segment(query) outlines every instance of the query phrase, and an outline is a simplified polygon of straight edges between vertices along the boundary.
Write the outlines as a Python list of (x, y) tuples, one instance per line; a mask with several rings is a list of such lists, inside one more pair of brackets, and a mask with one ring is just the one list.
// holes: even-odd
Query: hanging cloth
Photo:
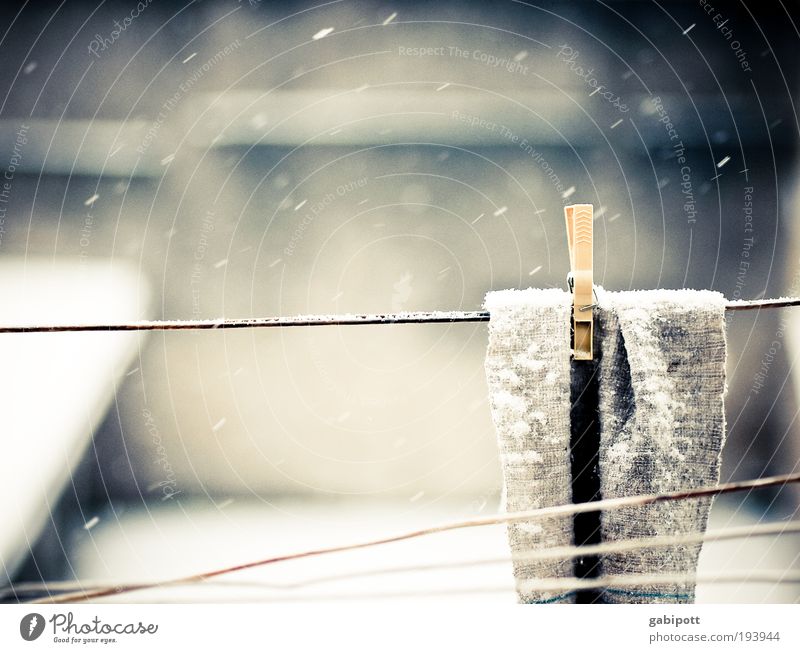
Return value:
[[(653, 291), (601, 292), (595, 314), (596, 367), (599, 378), (599, 474), (602, 499), (689, 489), (717, 483), (725, 429), (724, 408), (726, 345), (724, 327), (725, 297), (712, 291), (658, 290)], [(570, 349), (571, 294), (555, 289), (490, 292), (485, 304), (490, 313), (489, 342), (485, 365), (493, 420), (497, 431), (504, 482), (503, 498), (509, 513), (572, 502), (572, 479), (570, 457), (571, 354)], [(576, 592), (542, 591), (530, 580), (573, 577), (573, 559), (525, 560), (526, 551), (574, 544), (572, 516), (509, 524), (508, 533), (519, 597), (522, 602), (572, 602)], [(708, 497), (606, 511), (601, 516), (601, 542), (608, 542), (705, 531), (711, 501)], [(683, 544), (599, 556), (599, 575), (694, 574), (701, 544)], [(686, 603), (694, 601), (694, 581), (604, 588), (598, 600), (609, 603)]]

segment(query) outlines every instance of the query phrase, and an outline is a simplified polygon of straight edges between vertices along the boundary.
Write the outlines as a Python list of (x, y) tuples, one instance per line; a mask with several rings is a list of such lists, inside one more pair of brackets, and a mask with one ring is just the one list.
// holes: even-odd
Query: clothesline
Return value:
[[(279, 316), (260, 318), (189, 320), (145, 320), (120, 323), (62, 324), (36, 325), (0, 325), (0, 333), (102, 332), (107, 331), (142, 331), (197, 330), (323, 326), (380, 325), (397, 324), (474, 323), (489, 322), (490, 311), (456, 311), (403, 312), (389, 313)], [(740, 300), (728, 302), (725, 307), (727, 311), (739, 311), (800, 306), (800, 297), (760, 300)]]
[[(372, 540), (281, 555), (177, 578), (121, 584), (90, 589), (86, 588), (73, 592), (45, 597), (32, 601), (36, 603), (68, 603), (119, 595), (123, 593), (169, 586), (192, 584), (250, 569), (296, 560), (374, 547), (429, 536), (440, 533), (468, 528), (533, 521), (560, 515), (572, 515), (622, 509), (628, 507), (714, 496), (747, 490), (749, 491), (771, 487), (781, 487), (800, 482), (800, 472), (769, 477), (719, 484), (711, 486), (657, 494), (636, 495), (575, 504), (567, 504), (511, 513), (486, 516), (442, 524)], [(663, 543), (653, 537), (650, 544), (658, 545)], [(571, 546), (568, 555), (576, 552)], [(558, 551), (560, 557), (564, 552)]]
[[(572, 558), (598, 553), (621, 552), (682, 544), (717, 542), (766, 536), (780, 536), (800, 533), (800, 520), (759, 523), (754, 525), (726, 527), (702, 532), (680, 533), (664, 536), (652, 536), (592, 545), (553, 547), (529, 550), (515, 554), (514, 558), (518, 561)], [(434, 571), (503, 564), (508, 564), (511, 560), (510, 556), (494, 557), (376, 568), (362, 571), (308, 578), (282, 583), (269, 582), (262, 585), (264, 589), (297, 590), (333, 581), (368, 576)], [(80, 592), (97, 591), (123, 585), (121, 580), (114, 581), (102, 580), (31, 582), (21, 582), (0, 588), (0, 599), (13, 596), (18, 599), (22, 595), (40, 595), (53, 597), (62, 592)], [(202, 581), (205, 586), (222, 585), (259, 587), (259, 583), (252, 579), (219, 578)]]

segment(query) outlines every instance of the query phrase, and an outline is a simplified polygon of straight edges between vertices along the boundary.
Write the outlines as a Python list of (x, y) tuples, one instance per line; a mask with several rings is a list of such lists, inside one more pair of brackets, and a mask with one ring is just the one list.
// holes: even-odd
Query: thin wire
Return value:
[(576, 504), (568, 504), (541, 508), (533, 510), (481, 517), (438, 525), (383, 538), (358, 543), (311, 550), (268, 558), (169, 580), (128, 584), (110, 588), (65, 594), (38, 600), (33, 602), (56, 603), (74, 602), (169, 585), (182, 585), (244, 570), (287, 561), (367, 548), (459, 529), (506, 523), (514, 523), (544, 518), (618, 509), (633, 506), (641, 506), (660, 502), (712, 496), (749, 489), (782, 486), (800, 481), (800, 473), (796, 473), (717, 485), (701, 488), (664, 493), (615, 498)]
[[(261, 318), (194, 320), (147, 320), (117, 323), (27, 325), (0, 325), (0, 333), (87, 332), (199, 330), (325, 326), (340, 326), (439, 323), (469, 323), (488, 322), (491, 314), (487, 311), (433, 311), (429, 312), (413, 312), (358, 314), (280, 316)], [(764, 308), (800, 307), (800, 298), (781, 298), (777, 299), (747, 301), (741, 300), (728, 302), (725, 307), (728, 311), (758, 310)]]
[[(586, 580), (571, 578), (546, 578), (519, 582), (516, 586), (523, 591), (559, 591), (567, 593), (584, 589), (610, 588), (649, 585), (678, 585), (692, 583), (767, 583), (771, 584), (800, 583), (800, 572), (775, 569), (753, 571), (749, 570), (700, 574), (689, 573), (683, 574), (604, 576), (591, 580), (597, 585), (586, 585)], [(409, 597), (439, 595), (453, 595), (495, 593), (507, 594), (511, 588), (507, 585), (472, 587), (455, 587), (436, 590), (413, 590), (409, 592), (385, 591), (365, 593), (341, 592), (304, 595), (295, 593), (260, 594), (255, 598), (251, 595), (241, 595), (236, 601), (253, 602), (286, 601), (345, 600), (384, 599), (396, 597)], [(256, 590), (282, 589), (258, 582), (225, 582), (217, 581), (202, 585), (221, 589), (238, 588)], [(207, 600), (217, 603), (235, 601), (227, 597), (222, 599), (217, 593), (207, 597), (195, 595), (192, 602)], [(185, 603), (186, 599), (181, 595), (159, 596), (158, 603), (180, 602)]]
[[(627, 551), (693, 543), (722, 541), (743, 538), (800, 533), (800, 520), (796, 520), (708, 530), (708, 531), (630, 539), (583, 546), (562, 546), (516, 552), (512, 556), (464, 561), (434, 563), (422, 565), (408, 565), (324, 576), (291, 583), (267, 583), (252, 581), (224, 579), (207, 581), (202, 585), (240, 586), (274, 590), (293, 590), (321, 584), (358, 578), (392, 574), (458, 569), (531, 560), (572, 558), (593, 554), (618, 553)], [(121, 580), (87, 580), (81, 581), (22, 582), (0, 589), (0, 597), (21, 594), (37, 594), (57, 592), (97, 590), (107, 588), (115, 588), (124, 584)]]
[(712, 529), (702, 533), (696, 532), (613, 541), (581, 546), (565, 546), (526, 551), (512, 554), (512, 558), (517, 561), (570, 558), (592, 555), (618, 553), (629, 551), (695, 543), (721, 541), (743, 537), (747, 538), (770, 535), (796, 533), (800, 532), (800, 520), (796, 521), (761, 524), (754, 526), (731, 527), (720, 529)]
[[(189, 597), (182, 593), (159, 596), (157, 600), (160, 604), (211, 603), (241, 603), (286, 604), (293, 603), (357, 601), (397, 599), (415, 599), (421, 597), (458, 597), (462, 598), (466, 595), (500, 595), (507, 601), (515, 586), (505, 583), (487, 584), (429, 589), (391, 590), (384, 588), (368, 591), (339, 590), (335, 592), (295, 593), (283, 594), (279, 593), (254, 595), (244, 592), (234, 594), (194, 594)], [(767, 570), (762, 573), (756, 572), (741, 572), (735, 576), (731, 575), (716, 577), (712, 575), (696, 575), (661, 577), (661, 581), (666, 585), (673, 585), (677, 582), (706, 584), (711, 583), (763, 584), (780, 585), (784, 583), (800, 583), (790, 574), (776, 570)], [(615, 580), (611, 580), (606, 585), (608, 592), (614, 592)], [(640, 582), (637, 577), (631, 576), (631, 584)], [(566, 590), (564, 598), (573, 593)], [(630, 591), (636, 593), (636, 589)]]
[(673, 585), (694, 582), (738, 583), (743, 582), (779, 583), (785, 582), (800, 583), (800, 571), (779, 570), (771, 570), (719, 572), (711, 574), (642, 574), (601, 576), (593, 579), (577, 579), (572, 577), (535, 579), (518, 581), (517, 586), (521, 591), (570, 591), (586, 589), (599, 589), (613, 587), (638, 587), (644, 585)]

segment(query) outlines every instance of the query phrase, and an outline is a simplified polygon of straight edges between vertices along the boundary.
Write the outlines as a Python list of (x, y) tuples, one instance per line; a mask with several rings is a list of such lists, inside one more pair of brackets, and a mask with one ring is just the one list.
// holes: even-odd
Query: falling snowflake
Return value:
[(328, 27), (323, 29), (322, 29), (313, 35), (312, 40), (319, 40), (325, 37), (334, 31), (334, 27)]

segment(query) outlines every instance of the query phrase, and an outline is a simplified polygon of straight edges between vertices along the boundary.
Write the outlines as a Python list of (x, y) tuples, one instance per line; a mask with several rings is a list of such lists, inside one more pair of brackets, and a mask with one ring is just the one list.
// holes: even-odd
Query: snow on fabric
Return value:
[[(724, 438), (725, 344), (723, 295), (708, 291), (675, 290), (604, 292), (600, 288), (595, 333), (600, 381), (599, 409), (601, 433), (599, 460), (602, 497), (610, 498), (704, 486), (718, 482), (720, 452)], [(512, 512), (571, 502), (570, 444), (570, 294), (562, 291), (527, 289), (489, 292), (485, 305), (491, 314), (486, 369), (492, 413), (498, 436), (504, 480), (505, 507)], [(526, 551), (573, 544), (572, 517), (557, 517), (534, 523), (509, 525), (508, 535), (521, 602), (571, 602), (573, 594), (527, 590), (524, 581), (573, 576), (572, 560), (524, 560)], [(606, 542), (705, 530), (711, 499), (703, 498), (609, 511), (602, 515), (602, 540)], [(668, 546), (601, 556), (602, 575), (669, 573), (692, 574), (696, 569), (700, 544)], [(603, 602), (678, 603), (694, 601), (694, 582), (605, 589)]]

